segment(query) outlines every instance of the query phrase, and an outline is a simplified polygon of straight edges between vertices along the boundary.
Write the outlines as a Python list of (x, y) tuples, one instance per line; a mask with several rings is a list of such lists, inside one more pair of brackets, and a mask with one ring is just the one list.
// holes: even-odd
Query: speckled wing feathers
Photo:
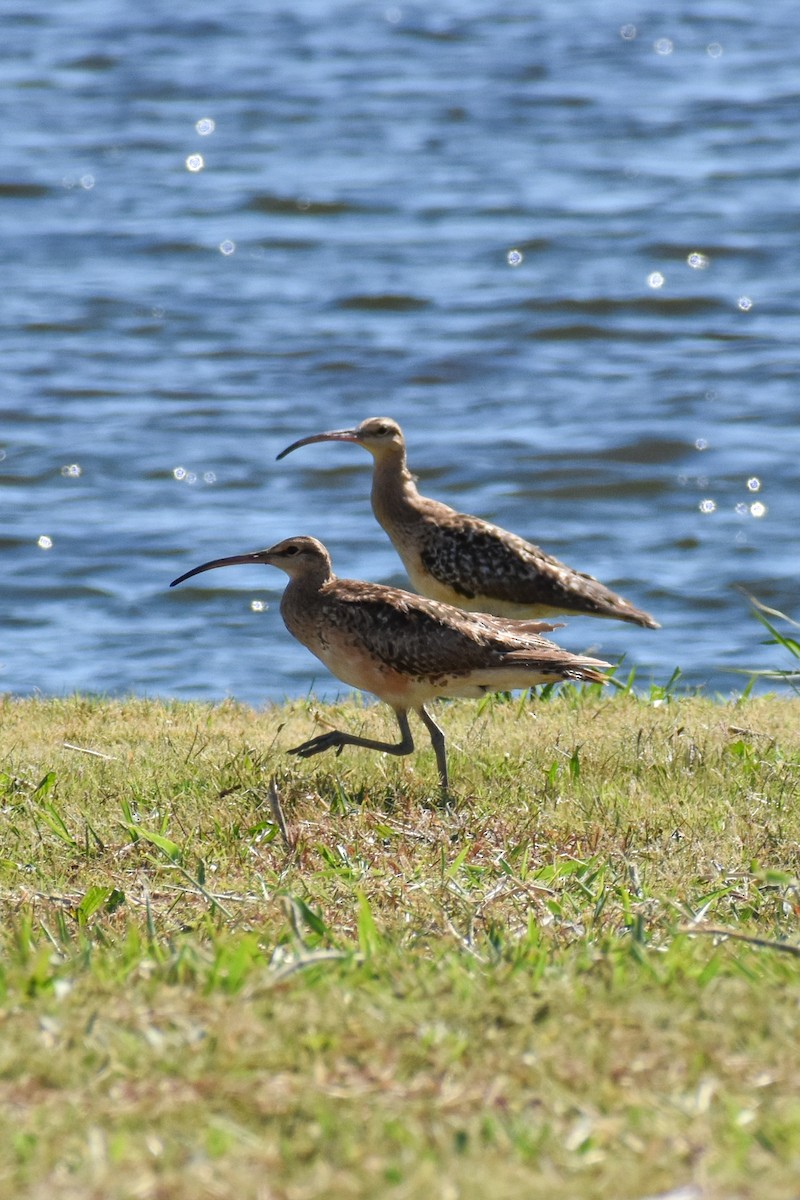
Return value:
[(397, 589), (350, 580), (333, 579), (320, 590), (315, 626), (324, 649), (325, 630), (337, 630), (337, 635), (352, 638), (353, 645), (363, 649), (389, 669), (416, 678), (467, 677), (475, 673), (488, 674), (497, 669), (519, 671), (522, 687), (526, 672), (537, 671), (558, 677), (598, 679), (596, 667), (607, 665), (597, 660), (576, 656), (530, 631), (531, 622), (518, 622), (476, 613), (456, 612), (448, 606)]
[(553, 612), (589, 612), (647, 625), (655, 624), (649, 616), (628, 603), (592, 576), (574, 570), (520, 537), (500, 529), (481, 519), (458, 513), (444, 505), (427, 501), (430, 511), (419, 525), (418, 548), (423, 567), (435, 579), (469, 601), (481, 596), (505, 603), (541, 607), (543, 616)]

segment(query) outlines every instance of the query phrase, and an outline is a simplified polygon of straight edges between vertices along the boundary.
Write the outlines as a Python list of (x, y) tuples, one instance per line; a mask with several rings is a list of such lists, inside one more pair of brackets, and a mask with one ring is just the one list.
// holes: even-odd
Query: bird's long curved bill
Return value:
[(324, 441), (333, 441), (358, 442), (358, 435), (355, 429), (324, 432), (299, 439), (280, 452), (276, 457), (276, 461), (280, 460), (298, 448), (307, 445)]
[(213, 560), (193, 568), (171, 582), (169, 587), (174, 587), (193, 576), (212, 569), (220, 567), (244, 564), (262, 564), (266, 562), (265, 551), (234, 555)]

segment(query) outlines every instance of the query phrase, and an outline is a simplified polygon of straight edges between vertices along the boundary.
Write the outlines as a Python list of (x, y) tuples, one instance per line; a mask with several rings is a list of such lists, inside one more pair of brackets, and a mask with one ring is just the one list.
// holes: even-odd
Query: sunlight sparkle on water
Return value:
[(768, 510), (766, 505), (759, 501), (756, 501), (750, 507), (750, 513), (755, 518), (761, 518), (765, 516)]
[(625, 40), (632, 40), (636, 38), (637, 34), (637, 29), (635, 25), (631, 24), (625, 24), (619, 29), (620, 36)]
[(196, 122), (195, 127), (197, 133), (201, 136), (207, 136), (214, 132), (215, 128), (215, 121), (211, 118), (202, 118)]
[[(197, 484), (200, 478), (195, 471), (188, 470), (182, 466), (178, 466), (173, 469), (172, 473), (173, 477), (176, 481), (185, 483), (191, 485)], [(211, 471), (205, 471), (202, 476), (202, 481), (208, 485), (212, 485), (216, 483), (217, 477), (215, 472)]]
[(226, 256), (232, 255), (236, 249), (236, 243), (229, 239), (224, 239), (219, 245), (219, 249), (222, 254)]
[(657, 289), (661, 288), (665, 282), (665, 278), (661, 272), (653, 271), (647, 277), (647, 284), (650, 288)]
[(716, 503), (713, 499), (705, 498), (699, 504), (699, 511), (704, 514), (710, 514), (715, 512), (717, 507)]
[(517, 249), (511, 249), (506, 256), (509, 266), (514, 267), (521, 265), (524, 255)]
[(699, 451), (705, 451), (708, 447), (708, 440), (702, 437), (698, 437), (695, 441), (695, 448)]
[(185, 163), (186, 167), (190, 172), (195, 173), (201, 171), (204, 167), (204, 160), (202, 155), (196, 153), (188, 156)]
[(257, 599), (253, 599), (250, 604), (251, 611), (259, 613), (266, 611), (269, 605), (264, 601)]
[(741, 296), (737, 302), (738, 307), (742, 312), (749, 312), (753, 305), (751, 298), (747, 296)]
[(76, 478), (81, 476), (82, 470), (79, 464), (74, 463), (72, 464), (62, 466), (60, 473), (63, 477)]
[(750, 492), (758, 492), (761, 487), (761, 480), (757, 477), (753, 476), (747, 480), (747, 487)]
[(690, 268), (697, 270), (708, 269), (710, 259), (705, 255), (699, 252), (692, 252), (687, 257), (687, 263)]
[(715, 59), (721, 57), (723, 53), (723, 48), (721, 44), (717, 42), (712, 42), (707, 47), (707, 53), (710, 57)]
[(53, 547), (53, 541), (48, 535), (42, 535), (37, 539), (37, 544), (40, 549), (49, 550)]
[(658, 39), (654, 44), (654, 48), (657, 54), (664, 56), (671, 54), (674, 48), (674, 42), (669, 38), (664, 37)]

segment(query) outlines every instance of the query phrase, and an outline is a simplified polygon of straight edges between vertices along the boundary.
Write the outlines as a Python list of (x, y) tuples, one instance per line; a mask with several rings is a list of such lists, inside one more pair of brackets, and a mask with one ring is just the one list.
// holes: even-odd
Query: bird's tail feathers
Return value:
[(593, 682), (606, 682), (605, 676), (600, 671), (612, 669), (612, 664), (594, 657), (572, 654), (550, 643), (547, 648), (552, 652), (544, 654), (541, 649), (522, 650), (512, 651), (504, 657), (504, 662), (508, 665), (520, 670), (527, 669), (558, 677)]

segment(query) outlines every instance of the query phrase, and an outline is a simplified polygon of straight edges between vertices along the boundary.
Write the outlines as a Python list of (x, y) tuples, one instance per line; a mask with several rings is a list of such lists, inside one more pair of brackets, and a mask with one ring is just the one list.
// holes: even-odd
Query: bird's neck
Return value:
[(372, 480), (371, 501), (375, 517), (388, 533), (391, 526), (412, 517), (419, 507), (421, 500), (413, 477), (408, 469), (405, 454), (401, 453), (375, 459)]
[(322, 601), (322, 595), (325, 585), (333, 581), (335, 577), (326, 564), (320, 564), (319, 570), (309, 570), (298, 576), (291, 576), (281, 598), (280, 607), (281, 616), (290, 632), (304, 644), (309, 645), (308, 631), (314, 624), (314, 615)]

